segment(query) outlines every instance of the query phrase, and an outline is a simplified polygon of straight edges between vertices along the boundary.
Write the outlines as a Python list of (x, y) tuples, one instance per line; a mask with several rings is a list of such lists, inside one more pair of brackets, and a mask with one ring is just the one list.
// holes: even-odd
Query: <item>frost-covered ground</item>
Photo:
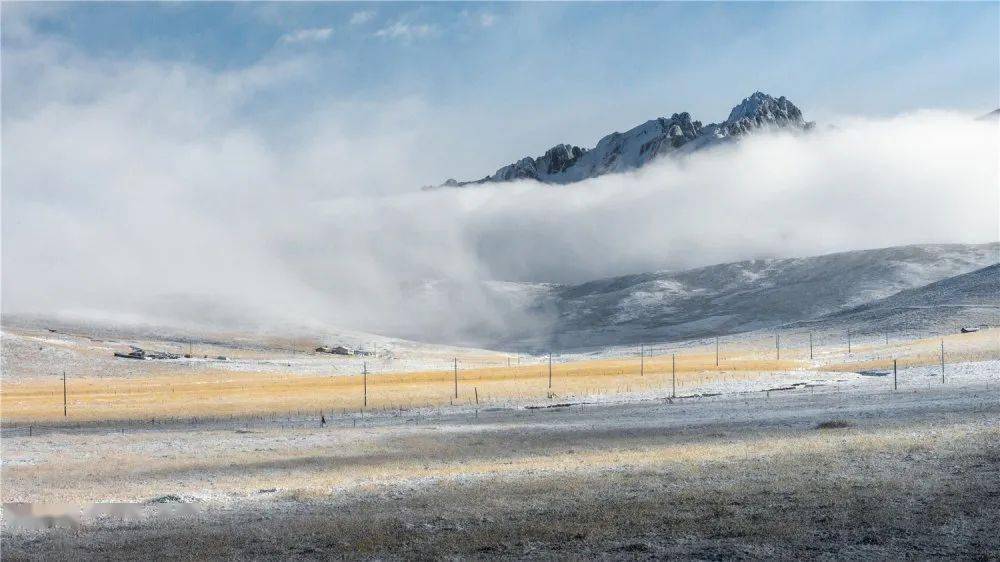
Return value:
[[(112, 334), (106, 333), (96, 326), (77, 326), (51, 331), (42, 324), (35, 323), (28, 325), (4, 325), (1, 338), (3, 371), (6, 381), (42, 376), (53, 376), (65, 371), (71, 376), (106, 377), (139, 377), (151, 374), (186, 373), (206, 370), (298, 374), (358, 374), (366, 364), (370, 372), (389, 371), (405, 372), (447, 368), (456, 356), (469, 367), (505, 364), (508, 355), (485, 350), (428, 344), (375, 336), (368, 338), (280, 338), (243, 334), (215, 334), (196, 336), (189, 333), (118, 331)], [(161, 351), (182, 355), (179, 359), (151, 360), (134, 360), (115, 357), (114, 352), (128, 352), (132, 345), (151, 351)], [(316, 346), (338, 344), (365, 351), (372, 354), (347, 356), (316, 352)], [(184, 358), (190, 352), (192, 358)]]
[(750, 381), (712, 381), (690, 392), (717, 395), (666, 400), (669, 390), (594, 397), (571, 406), (562, 398), (481, 409), (450, 408), (330, 418), (324, 427), (311, 418), (121, 430), (112, 427), (35, 433), (7, 432), (3, 438), (3, 500), (79, 506), (111, 501), (136, 503), (134, 517), (87, 515), (79, 528), (29, 529), (9, 509), (4, 518), (3, 559), (104, 557), (267, 558), (530, 558), (584, 555), (602, 558), (665, 557), (816, 557), (903, 558), (921, 556), (987, 558), (1000, 547), (993, 529), (1000, 521), (1000, 361), (948, 364), (944, 385), (936, 368), (910, 368), (899, 371), (899, 389), (893, 392), (891, 378), (839, 373), (775, 372)]
[[(0, 429), (4, 560), (79, 558), (558, 558), (569, 554), (606, 558), (856, 557), (893, 559), (923, 556), (983, 558), (1000, 548), (994, 529), (1000, 521), (1000, 332), (943, 335), (948, 353), (943, 382), (939, 365), (899, 368), (894, 386), (890, 360), (935, 357), (940, 340), (915, 340), (906, 334), (853, 333), (850, 352), (843, 332), (813, 332), (814, 358), (807, 360), (808, 330), (781, 331), (782, 357), (795, 356), (801, 368), (731, 372), (726, 360), (776, 359), (774, 332), (764, 330), (720, 338), (720, 367), (689, 375), (675, 393), (663, 375), (663, 356), (675, 351), (703, 361), (714, 352), (714, 337), (653, 345), (656, 384), (625, 384), (614, 391), (489, 400), (489, 405), (367, 411), (362, 414), (284, 415), (135, 424), (111, 421), (73, 427), (17, 426)], [(42, 376), (60, 368), (114, 377), (135, 377), (215, 368), (288, 373), (348, 373), (370, 360), (370, 369), (442, 368), (456, 354), (468, 365), (504, 364), (507, 354), (401, 342), (385, 344), (386, 355), (360, 359), (291, 351), (286, 342), (222, 337), (196, 344), (209, 355), (227, 353), (227, 360), (130, 361), (110, 356), (128, 342), (151, 349), (183, 350), (181, 342), (164, 338), (74, 333), (4, 326), (4, 380)], [(607, 358), (637, 360), (639, 349), (629, 345), (556, 355), (558, 363)], [(513, 355), (521, 364), (547, 362), (547, 356)], [(43, 510), (45, 517), (25, 516), (25, 510)]]

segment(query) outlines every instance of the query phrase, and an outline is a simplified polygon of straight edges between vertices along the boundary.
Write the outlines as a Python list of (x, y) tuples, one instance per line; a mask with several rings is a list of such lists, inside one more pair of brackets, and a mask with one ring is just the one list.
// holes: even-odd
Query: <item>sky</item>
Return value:
[[(490, 281), (576, 283), (616, 275), (756, 258), (798, 256), (912, 243), (997, 241), (999, 133), (995, 124), (972, 119), (1000, 106), (1000, 3), (654, 3), (261, 4), (2, 3), (2, 106), (2, 308), (5, 313), (73, 314), (229, 326), (296, 322), (454, 341), (456, 330), (525, 321), (483, 286)], [(480, 189), (421, 191), (423, 185), (485, 176), (506, 164), (564, 142), (590, 147), (603, 135), (684, 110), (705, 123), (724, 120), (731, 108), (756, 90), (789, 97), (817, 127), (808, 136), (761, 135), (683, 161), (655, 163), (641, 170), (552, 189), (528, 181)], [(451, 294), (434, 293), (439, 281), (456, 290)]]
[[(983, 113), (1000, 106), (998, 48), (1000, 13), (997, 3), (430, 3), (280, 3), (183, 3), (4, 4), (3, 45), (8, 52), (47, 40), (61, 43), (72, 55), (107, 61), (123, 60), (183, 64), (212, 73), (249, 71), (286, 72), (282, 78), (261, 85), (240, 104), (240, 118), (276, 130), (330, 111), (331, 104), (367, 104), (370, 109), (352, 115), (351, 127), (368, 128), (382, 104), (408, 100), (448, 127), (439, 145), (457, 149), (474, 137), (480, 153), (421, 169), (417, 180), (434, 184), (448, 177), (480, 177), (513, 160), (563, 142), (591, 147), (604, 133), (626, 129), (651, 118), (685, 110), (705, 123), (723, 120), (731, 107), (756, 90), (789, 97), (812, 119), (827, 122), (843, 115), (888, 116), (921, 108), (944, 108)], [(19, 73), (8, 68), (3, 109), (15, 112), (38, 96), (21, 86)]]

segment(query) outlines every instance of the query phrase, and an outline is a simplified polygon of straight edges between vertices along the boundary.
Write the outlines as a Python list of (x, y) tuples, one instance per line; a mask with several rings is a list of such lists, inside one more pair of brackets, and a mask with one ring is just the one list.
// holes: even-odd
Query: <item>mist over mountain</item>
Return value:
[[(469, 131), (408, 106), (385, 112), (386, 127), (343, 127), (341, 113), (331, 114), (277, 143), (271, 130), (235, 120), (241, 99), (232, 97), (231, 77), (150, 63), (106, 69), (95, 59), (103, 79), (46, 61), (52, 84), (43, 103), (6, 113), (3, 177), (3, 313), (56, 315), (258, 330), (294, 326), (362, 331), (436, 342), (494, 342), (527, 345), (553, 333), (567, 333), (566, 344), (613, 341), (591, 329), (608, 323), (595, 310), (611, 304), (598, 294), (560, 301), (580, 303), (578, 309), (539, 315), (534, 307), (555, 289), (647, 272), (682, 271), (718, 264), (937, 242), (979, 243), (997, 240), (997, 127), (954, 111), (919, 111), (886, 118), (838, 117), (836, 127), (811, 127), (793, 102), (757, 92), (733, 108), (721, 123), (704, 125), (684, 113), (648, 122), (625, 133), (608, 135), (592, 149), (557, 146), (543, 174), (506, 173), (468, 189), (412, 190), (419, 169), (453, 166), (454, 152), (427, 143), (444, 134), (463, 137)], [(397, 116), (407, 115), (420, 135), (399, 135)], [(685, 316), (664, 322), (663, 335), (684, 332), (670, 328)], [(737, 318), (715, 326), (733, 330), (744, 322)], [(381, 192), (379, 176), (399, 188)], [(212, 119), (194, 119), (206, 108), (212, 108)], [(574, 181), (572, 189), (552, 189), (550, 185)], [(634, 319), (636, 326), (658, 320)]]
[[(464, 344), (504, 345), (514, 349), (568, 349), (693, 338), (755, 330), (816, 319), (998, 263), (1000, 259), (1000, 243), (974, 245), (950, 244), (919, 245), (836, 253), (811, 257), (748, 260), (685, 270), (654, 272), (601, 279), (579, 284), (488, 283), (482, 288), (497, 309), (506, 310), (506, 321), (497, 325), (512, 331), (490, 331), (491, 325), (468, 325), (463, 332)], [(461, 301), (465, 296), (463, 286), (438, 284), (422, 287), (423, 294), (414, 293), (413, 297), (429, 299), (432, 291), (440, 301)], [(986, 290), (992, 300), (1000, 299), (1000, 287), (995, 284)], [(970, 293), (968, 305), (983, 300)], [(908, 303), (916, 305), (920, 297), (910, 297)]]
[(982, 121), (991, 122), (1000, 122), (1000, 108), (992, 111), (986, 114), (979, 117), (978, 120)]
[(799, 108), (783, 96), (775, 98), (758, 90), (734, 107), (725, 122), (702, 125), (701, 121), (693, 120), (688, 112), (675, 113), (668, 118), (662, 117), (648, 121), (623, 133), (615, 132), (604, 137), (591, 149), (565, 144), (556, 145), (537, 158), (527, 157), (499, 169), (495, 173), (475, 181), (447, 180), (441, 187), (457, 187), (529, 179), (546, 183), (563, 184), (576, 182), (606, 174), (637, 169), (658, 158), (669, 155), (681, 155), (735, 140), (756, 132), (780, 130), (804, 131), (813, 127), (813, 123), (805, 121)]

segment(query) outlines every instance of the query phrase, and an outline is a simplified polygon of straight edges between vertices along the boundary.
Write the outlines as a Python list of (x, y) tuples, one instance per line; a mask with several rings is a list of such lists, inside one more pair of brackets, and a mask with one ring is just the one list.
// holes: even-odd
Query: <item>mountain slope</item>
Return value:
[(771, 327), (836, 313), (898, 293), (998, 263), (1000, 243), (976, 245), (921, 245), (839, 253), (806, 258), (752, 260), (676, 272), (658, 272), (605, 279), (572, 286), (553, 286), (537, 310), (554, 311), (555, 319), (547, 318), (548, 340), (510, 342), (520, 345), (546, 345), (561, 349), (690, 338)]
[(873, 332), (893, 331), (891, 332), (956, 330), (965, 326), (989, 325), (993, 326), (1000, 325), (1000, 264), (995, 264), (984, 268), (951, 277), (920, 287), (904, 290), (890, 296), (844, 311), (828, 315), (800, 325), (818, 325), (823, 327), (848, 326)]
[(734, 107), (724, 122), (705, 126), (699, 121), (693, 121), (688, 112), (676, 113), (670, 117), (651, 120), (623, 133), (616, 132), (602, 138), (592, 150), (566, 144), (557, 145), (538, 157), (526, 157), (499, 169), (493, 174), (479, 180), (465, 182), (449, 179), (441, 186), (452, 187), (530, 179), (546, 183), (566, 184), (610, 173), (616, 173), (638, 168), (661, 156), (687, 153), (762, 130), (777, 129), (806, 130), (813, 125), (804, 121), (801, 111), (785, 97), (774, 98), (761, 92), (756, 92)]

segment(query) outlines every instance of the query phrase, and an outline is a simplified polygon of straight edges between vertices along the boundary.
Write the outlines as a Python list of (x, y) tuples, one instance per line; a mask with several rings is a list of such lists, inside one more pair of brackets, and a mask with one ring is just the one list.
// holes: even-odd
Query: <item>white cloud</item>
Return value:
[(430, 24), (413, 24), (401, 21), (397, 21), (375, 32), (374, 36), (403, 41), (410, 41), (414, 39), (424, 38), (437, 34), (437, 28)]
[[(216, 71), (192, 65), (88, 57), (74, 49), (6, 50), (2, 166), (2, 297), (4, 311), (50, 313), (82, 308), (162, 319), (221, 323), (239, 319), (263, 325), (281, 320), (437, 337), (510, 318), (481, 288), (488, 279), (573, 282), (626, 273), (703, 265), (760, 256), (795, 256), (920, 242), (982, 242), (996, 239), (999, 133), (996, 126), (951, 113), (919, 113), (890, 119), (845, 121), (806, 135), (760, 135), (682, 160), (662, 160), (633, 173), (610, 175), (568, 186), (550, 187), (531, 182), (419, 192), (417, 177), (445, 177), (474, 151), (496, 152), (486, 132), (480, 144), (453, 151), (469, 132), (418, 101), (352, 102), (328, 99), (306, 115), (289, 115), (276, 130), (247, 117), (243, 106), (257, 95), (313, 73), (301, 63), (270, 62), (239, 71)], [(429, 280), (444, 280), (460, 288), (462, 298), (443, 303), (420, 301), (409, 288)], [(210, 303), (224, 314), (193, 307), (179, 312), (178, 301)]]
[(494, 14), (487, 12), (480, 14), (479, 20), (482, 27), (491, 27), (495, 24), (496, 20), (496, 16)]
[(350, 22), (351, 25), (360, 25), (368, 22), (375, 18), (375, 11), (371, 10), (363, 10), (355, 12), (351, 15)]
[(332, 36), (333, 29), (328, 27), (326, 28), (320, 28), (302, 29), (287, 33), (281, 37), (281, 42), (292, 44), (314, 42), (322, 42), (327, 40)]

